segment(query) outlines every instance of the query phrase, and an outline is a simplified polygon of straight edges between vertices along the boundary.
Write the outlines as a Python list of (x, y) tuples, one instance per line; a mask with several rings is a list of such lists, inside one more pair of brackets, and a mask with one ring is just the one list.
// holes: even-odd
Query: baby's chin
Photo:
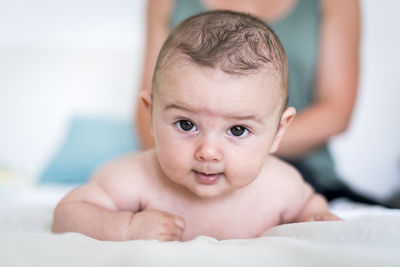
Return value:
[(234, 190), (228, 187), (224, 181), (220, 180), (218, 183), (211, 185), (196, 184), (188, 188), (187, 189), (193, 193), (195, 195), (200, 198), (209, 199), (221, 197), (229, 194), (233, 192)]
[(226, 194), (226, 192), (222, 192), (214, 190), (199, 190), (193, 191), (189, 189), (193, 194), (200, 198), (208, 199), (215, 198), (216, 198), (222, 195)]

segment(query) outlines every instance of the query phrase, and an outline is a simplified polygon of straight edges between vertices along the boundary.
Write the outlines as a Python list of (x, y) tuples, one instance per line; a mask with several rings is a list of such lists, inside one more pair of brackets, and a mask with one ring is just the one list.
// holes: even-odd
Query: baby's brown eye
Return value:
[(241, 126), (235, 126), (231, 128), (230, 129), (229, 131), (231, 135), (238, 137), (243, 137), (247, 135), (248, 134), (248, 130), (245, 127)]
[(189, 131), (193, 129), (194, 128), (194, 124), (191, 121), (187, 120), (181, 120), (176, 123), (178, 127), (179, 128), (184, 131)]

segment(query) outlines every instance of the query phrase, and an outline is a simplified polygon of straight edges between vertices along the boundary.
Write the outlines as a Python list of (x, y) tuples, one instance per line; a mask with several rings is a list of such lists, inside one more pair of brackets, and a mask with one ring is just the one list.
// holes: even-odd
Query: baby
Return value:
[(288, 69), (286, 55), (278, 38), (265, 23), (249, 15), (227, 11), (214, 11), (204, 13), (187, 19), (172, 32), (160, 52), (154, 74), (152, 92), (142, 92), (141, 97), (152, 116), (153, 133), (156, 145), (155, 149), (132, 155), (127, 155), (103, 166), (94, 175), (91, 182), (69, 193), (56, 207), (52, 232), (77, 232), (102, 240), (158, 239), (164, 241), (177, 240), (185, 242), (203, 234), (217, 239), (250, 238), (257, 237), (273, 226), (280, 224), (318, 220), (336, 220), (340, 218), (329, 212), (327, 203), (324, 198), (314, 192), (295, 169), (272, 155), (276, 151), (284, 133), (295, 115), (295, 108), (286, 108), (288, 89)]

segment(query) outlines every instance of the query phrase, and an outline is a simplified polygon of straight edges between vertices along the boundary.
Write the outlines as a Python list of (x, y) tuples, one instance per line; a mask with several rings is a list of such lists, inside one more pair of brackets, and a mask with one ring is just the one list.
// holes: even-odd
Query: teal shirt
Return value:
[[(285, 49), (288, 58), (289, 68), (289, 106), (294, 106), (298, 112), (310, 105), (313, 101), (313, 90), (315, 79), (316, 68), (319, 45), (320, 19), (320, 9), (318, 0), (298, 0), (296, 4), (286, 17), (277, 21), (267, 22), (280, 39)], [(339, 188), (342, 184), (335, 170), (334, 163), (326, 144), (321, 147), (310, 154), (295, 161), (304, 167), (315, 179), (315, 183), (322, 188), (333, 189)], [(170, 23), (172, 29), (182, 21), (187, 18), (198, 13), (207, 11), (207, 9), (200, 0), (176, 0), (174, 9)]]

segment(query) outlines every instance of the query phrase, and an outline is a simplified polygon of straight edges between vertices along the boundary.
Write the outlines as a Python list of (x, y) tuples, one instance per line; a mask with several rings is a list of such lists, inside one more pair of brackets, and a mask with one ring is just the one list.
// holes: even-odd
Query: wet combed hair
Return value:
[(214, 68), (218, 68), (224, 72), (233, 75), (247, 75), (261, 71), (265, 71), (267, 75), (271, 74), (278, 79), (281, 86), (281, 90), (283, 109), (286, 105), (288, 96), (288, 67), (286, 55), (283, 47), (278, 38), (269, 26), (261, 20), (247, 14), (230, 11), (218, 10), (203, 13), (193, 16), (185, 20), (176, 27), (171, 33), (160, 50), (155, 69), (153, 79), (153, 92), (157, 90), (157, 77), (167, 65), (181, 58), (198, 65)]

